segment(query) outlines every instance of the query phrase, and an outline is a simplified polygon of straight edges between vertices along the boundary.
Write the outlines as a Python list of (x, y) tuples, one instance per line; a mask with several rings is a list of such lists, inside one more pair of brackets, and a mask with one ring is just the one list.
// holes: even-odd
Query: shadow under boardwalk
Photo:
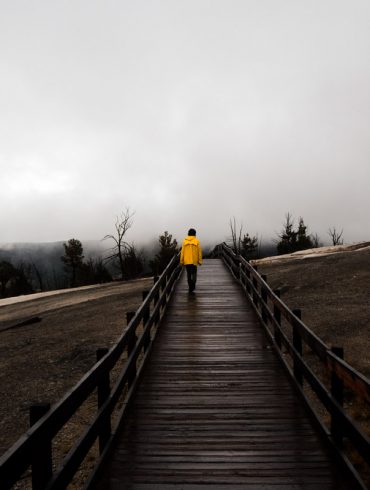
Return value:
[(252, 308), (229, 272), (220, 260), (207, 260), (199, 270), (196, 295), (188, 295), (185, 273), (180, 279), (177, 290), (157, 337), (150, 360), (138, 389), (130, 414), (94, 487), (98, 489), (166, 489), (179, 488), (188, 490), (225, 489), (339, 489), (352, 488), (331, 461), (327, 451), (288, 380), (273, 349), (269, 346)]

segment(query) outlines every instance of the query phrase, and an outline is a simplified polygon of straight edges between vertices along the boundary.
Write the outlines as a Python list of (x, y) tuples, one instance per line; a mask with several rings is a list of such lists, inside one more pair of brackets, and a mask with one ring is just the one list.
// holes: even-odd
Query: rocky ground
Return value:
[[(0, 450), (1, 454), (28, 429), (29, 406), (35, 403), (47, 401), (52, 404), (59, 400), (96, 363), (96, 349), (113, 345), (126, 326), (126, 311), (135, 311), (142, 301), (142, 291), (150, 289), (153, 283), (152, 278), (70, 290), (50, 295), (32, 295), (14, 300), (0, 300)], [(42, 321), (19, 327), (22, 322), (37, 317)]]
[(304, 254), (289, 257), (282, 260), (263, 260), (258, 263), (258, 272), (267, 275), (267, 281), (273, 289), (281, 289), (281, 298), (291, 309), (300, 308), (302, 312), (302, 320), (325, 342), (330, 346), (339, 346), (344, 348), (344, 358), (353, 366), (368, 377), (370, 377), (370, 258), (370, 246), (354, 249), (348, 248), (336, 253), (332, 253)]

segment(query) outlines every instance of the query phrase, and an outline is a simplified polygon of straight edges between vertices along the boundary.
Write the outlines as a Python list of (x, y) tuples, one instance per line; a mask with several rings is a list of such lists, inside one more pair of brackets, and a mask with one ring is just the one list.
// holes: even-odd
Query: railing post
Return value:
[[(98, 402), (98, 410), (101, 408), (108, 398), (110, 394), (110, 380), (109, 371), (107, 371), (102, 378), (99, 383), (97, 388)], [(104, 420), (99, 435), (99, 450), (100, 454), (102, 454), (111, 436), (111, 425), (110, 414)], [(99, 348), (96, 352), (96, 357), (97, 361), (103, 358), (108, 352), (108, 348)]]
[[(160, 296), (159, 288), (158, 288), (154, 296), (154, 301), (153, 308), (155, 308), (157, 306)], [(160, 318), (160, 308), (156, 316), (154, 321), (156, 326), (159, 322)], [(153, 280), (153, 281), (155, 285), (158, 281), (159, 277), (157, 276), (155, 276)]]
[[(266, 307), (263, 305), (267, 304), (267, 292), (264, 286), (265, 285), (261, 285), (261, 296), (263, 303), (261, 303), (261, 309), (262, 319), (265, 324), (267, 324), (268, 318), (266, 311)], [(267, 282), (267, 276), (264, 274), (261, 275), (261, 276), (264, 281)]]
[[(135, 347), (137, 341), (137, 337), (135, 332), (135, 328), (133, 330), (129, 332), (129, 334), (127, 346), (127, 358), (129, 358)], [(128, 376), (128, 386), (130, 389), (130, 387), (133, 383), (136, 377), (136, 361), (134, 362), (130, 368)], [(134, 316), (135, 316), (135, 312), (127, 312), (126, 315), (126, 321), (128, 326), (131, 321)]]
[[(335, 372), (332, 372), (331, 379), (331, 393), (333, 397), (337, 402), (341, 406), (343, 406), (343, 392), (344, 394), (343, 386), (343, 382), (338, 377)], [(343, 448), (343, 432), (341, 428), (341, 424), (337, 417), (333, 414), (331, 414), (331, 434), (333, 439), (335, 443), (339, 448)], [(338, 357), (342, 359), (344, 358), (344, 353), (343, 348), (339, 347), (332, 347), (331, 351)]]
[(258, 303), (258, 295), (256, 291), (257, 287), (258, 287), (257, 280), (253, 275), (252, 283), (253, 285), (253, 302), (257, 307)]
[(239, 277), (239, 266), (240, 262), (239, 255), (237, 255), (233, 261), (233, 274), (234, 276), (238, 281)]
[(250, 276), (250, 271), (251, 270), (247, 269), (245, 271), (247, 277), (246, 278), (246, 283), (245, 281), (246, 286), (246, 290), (249, 297), (251, 297), (251, 293)]
[[(143, 328), (144, 328), (148, 321), (150, 316), (150, 309), (149, 304), (145, 309), (143, 313)], [(148, 331), (145, 335), (144, 342), (143, 347), (144, 345), (144, 352), (146, 351), (150, 343), (151, 338), (150, 331), (149, 329)], [(149, 291), (144, 290), (146, 291), (142, 291), (142, 297), (143, 301), (145, 300), (149, 293)]]
[[(258, 294), (256, 290), (257, 290), (258, 286), (257, 279), (253, 276), (252, 280), (253, 288), (253, 294), (252, 292), (253, 299), (253, 303), (256, 305), (254, 306), (258, 306)], [(257, 266), (253, 266), (253, 269), (256, 270), (257, 270)]]
[[(279, 348), (280, 350), (281, 348), (281, 337), (280, 333), (279, 328), (281, 325), (281, 313), (279, 308), (274, 304), (274, 318), (277, 324), (278, 325), (274, 325), (274, 338), (276, 343)], [(276, 289), (275, 291), (274, 289), (274, 293), (279, 299), (281, 295), (281, 291), (280, 289)]]
[[(168, 278), (166, 274), (163, 278), (163, 282), (161, 286), (162, 295), (165, 290), (167, 285)], [(162, 308), (166, 307), (167, 301), (167, 293), (163, 295), (163, 299)]]
[(130, 311), (126, 313), (126, 320), (127, 326), (128, 326), (132, 319), (135, 315), (135, 312)]
[[(52, 476), (52, 444), (51, 440), (45, 440), (39, 445), (35, 451), (32, 451), (32, 459), (31, 463), (32, 471), (32, 490), (44, 490)], [(50, 410), (50, 403), (41, 403), (30, 406), (29, 412), (30, 426), (34, 425), (34, 424)]]
[[(293, 339), (293, 346), (301, 358), (303, 353), (302, 346), (302, 340), (297, 324), (293, 321), (293, 333), (292, 331)], [(293, 368), (294, 376), (297, 382), (301, 386), (303, 386), (303, 374), (295, 357), (294, 356), (293, 364)], [(301, 309), (293, 309), (292, 312), (298, 319), (301, 319)]]

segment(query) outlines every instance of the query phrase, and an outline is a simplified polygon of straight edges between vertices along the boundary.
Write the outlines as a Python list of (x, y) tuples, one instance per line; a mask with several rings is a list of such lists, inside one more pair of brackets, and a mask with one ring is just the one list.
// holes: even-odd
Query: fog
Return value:
[(127, 206), (135, 212), (134, 224), (127, 237), (131, 241), (149, 241), (167, 229), (180, 241), (190, 227), (195, 227), (202, 242), (217, 243), (227, 237), (229, 219), (234, 216), (250, 232), (268, 240), (275, 238), (288, 211), (297, 219), (302, 215), (311, 232), (319, 234), (321, 241), (329, 241), (328, 227), (343, 228), (345, 242), (369, 239), (370, 123), (370, 3), (366, 0), (308, 0), (158, 1), (81, 1), (67, 2), (0, 0), (0, 242), (64, 241), (72, 237), (83, 240), (98, 240), (113, 231), (115, 219)]

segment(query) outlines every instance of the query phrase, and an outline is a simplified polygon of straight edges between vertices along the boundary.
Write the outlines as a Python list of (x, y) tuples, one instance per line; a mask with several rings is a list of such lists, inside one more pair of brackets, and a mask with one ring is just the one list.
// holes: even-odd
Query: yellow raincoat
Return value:
[(189, 265), (191, 264), (196, 265), (202, 265), (202, 252), (199, 240), (194, 236), (187, 236), (184, 240), (182, 246), (180, 258), (180, 265)]

